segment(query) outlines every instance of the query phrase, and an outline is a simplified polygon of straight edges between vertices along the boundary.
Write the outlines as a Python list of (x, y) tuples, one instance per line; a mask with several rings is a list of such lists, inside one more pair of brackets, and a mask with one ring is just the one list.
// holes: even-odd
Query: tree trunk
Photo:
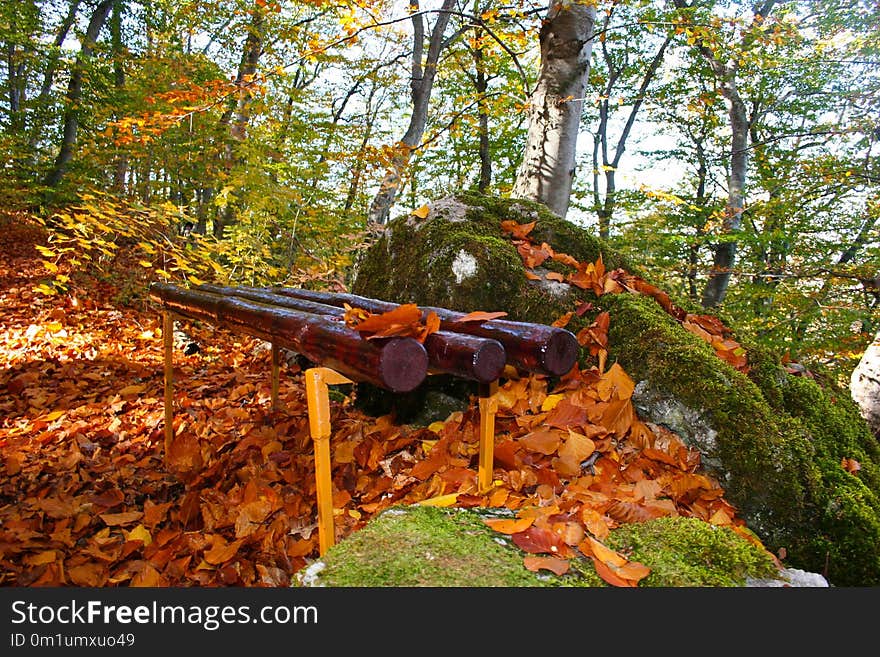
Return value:
[(6, 48), (7, 70), (7, 95), (9, 111), (9, 134), (20, 134), (24, 127), (24, 104), (26, 89), (26, 81), (24, 77), (24, 62), (21, 50), (13, 43), (8, 43)]
[[(228, 126), (229, 134), (224, 157), (224, 164), (227, 175), (231, 175), (238, 158), (237, 145), (245, 140), (253, 96), (249, 85), (254, 76), (262, 53), (265, 27), (265, 13), (259, 8), (254, 9), (236, 79), (236, 85), (239, 89), (238, 97), (221, 118), (221, 125)], [(216, 218), (213, 232), (215, 237), (222, 238), (225, 227), (233, 223), (238, 205), (230, 199), (221, 216)]]
[[(609, 155), (608, 132), (611, 110), (611, 97), (616, 83), (624, 72), (615, 63), (604, 41), (601, 48), (608, 71), (608, 81), (600, 102), (600, 110), (597, 143), (601, 150), (601, 166), (599, 166), (597, 154), (594, 146), (594, 181), (597, 183), (599, 172), (605, 173), (605, 198), (601, 201), (598, 183), (594, 184), (594, 203), (597, 210), (599, 237), (606, 240), (610, 238), (612, 218), (617, 205), (616, 184), (616, 174), (625, 150), (627, 141), (634, 125), (636, 117), (643, 103), (650, 85), (656, 76), (672, 37), (668, 34), (646, 68), (624, 126), (614, 147), (613, 155)], [(604, 26), (607, 30), (610, 20), (610, 14)]]
[[(475, 71), (473, 81), (478, 100), (478, 134), (479, 142), (478, 151), (480, 166), (480, 172), (478, 182), (478, 192), (487, 193), (491, 185), (492, 171), (492, 166), (490, 150), (489, 119), (486, 98), (489, 81), (486, 74), (486, 67), (482, 48), (478, 46), (472, 49)], [(475, 40), (479, 43), (483, 33), (478, 29), (475, 34)]]
[(351, 170), (351, 177), (346, 198), (342, 210), (343, 214), (349, 214), (357, 199), (364, 170), (366, 166), (366, 154), (381, 103), (377, 103), (374, 109), (373, 104), (374, 97), (378, 87), (374, 83), (365, 102), (365, 114), (367, 121), (357, 153), (354, 165)]
[(76, 13), (82, 0), (71, 0), (68, 8), (68, 12), (59, 26), (53, 43), (50, 52), (44, 73), (43, 80), (38, 98), (38, 102), (43, 102), (47, 101), (54, 81), (54, 78), (60, 56), (60, 50), (76, 18)]
[(402, 139), (395, 146), (390, 163), (368, 213), (368, 221), (383, 224), (387, 222), (404, 174), (409, 164), (412, 152), (420, 143), (426, 126), (428, 108), (440, 54), (444, 44), (442, 38), (451, 16), (451, 11), (455, 6), (455, 0), (444, 0), (430, 35), (428, 50), (423, 63), (425, 35), (424, 19), (417, 0), (411, 0), (409, 5), (412, 16), (413, 30), (413, 43), (411, 93), (412, 111), (408, 127)]
[[(731, 130), (731, 142), (728, 181), (728, 196), (722, 228), (722, 240), (713, 247), (713, 262), (701, 301), (702, 306), (708, 309), (720, 305), (725, 298), (735, 260), (737, 245), (735, 234), (741, 229), (744, 204), (745, 187), (748, 170), (749, 121), (747, 109), (739, 93), (737, 82), (738, 65), (735, 56), (729, 59), (726, 50), (719, 53), (700, 39), (697, 48), (710, 67), (722, 93), (729, 106), (729, 119)], [(753, 26), (759, 25), (771, 12), (777, 0), (765, 0), (763, 4), (753, 6)], [(687, 9), (690, 5), (684, 0), (672, 0), (677, 9)], [(745, 44), (751, 33), (744, 31), (741, 47), (748, 48)]]
[(82, 96), (83, 77), (85, 68), (93, 52), (98, 36), (106, 21), (115, 0), (103, 0), (95, 8), (92, 14), (71, 74), (67, 92), (62, 131), (62, 143), (53, 167), (45, 179), (45, 186), (52, 188), (57, 187), (65, 174), (74, 154), (79, 126), (79, 106)]
[(729, 103), (729, 116), (732, 133), (731, 139), (730, 164), (728, 183), (728, 196), (722, 228), (723, 241), (713, 247), (714, 256), (707, 283), (703, 292), (701, 303), (704, 308), (712, 308), (721, 304), (725, 298), (735, 260), (737, 245), (734, 235), (741, 229), (744, 204), (744, 192), (748, 167), (748, 147), (749, 125), (746, 108), (736, 88), (735, 72), (729, 71), (726, 75), (721, 87), (722, 93)]
[[(114, 71), (114, 84), (120, 103), (125, 86), (124, 47), (122, 35), (122, 15), (124, 11), (124, 0), (115, 0), (110, 26), (112, 38), (113, 63)], [(128, 158), (124, 151), (120, 151), (115, 158), (113, 181), (113, 188), (116, 193), (121, 194), (125, 193), (125, 184), (128, 167)]]
[(530, 100), (528, 133), (522, 162), (511, 195), (540, 202), (563, 218), (567, 212), (575, 172), (576, 146), (588, 76), (596, 8), (585, 4), (570, 4), (561, 0), (550, 0), (545, 21), (540, 33), (541, 63), (537, 84)]
[(876, 437), (880, 440), (880, 331), (877, 332), (872, 343), (868, 346), (859, 363), (851, 375), (850, 390), (853, 399), (859, 407), (862, 415), (865, 419)]

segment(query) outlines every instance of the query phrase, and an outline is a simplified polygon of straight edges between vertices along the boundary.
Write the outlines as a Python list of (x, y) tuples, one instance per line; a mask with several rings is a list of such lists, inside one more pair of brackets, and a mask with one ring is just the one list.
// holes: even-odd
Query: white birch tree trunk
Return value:
[(575, 171), (577, 141), (589, 71), (596, 10), (594, 4), (581, 1), (550, 0), (545, 21), (540, 33), (541, 63), (536, 87), (530, 99), (529, 114), (529, 128), (522, 162), (512, 191), (511, 196), (540, 202), (563, 218), (567, 213)]

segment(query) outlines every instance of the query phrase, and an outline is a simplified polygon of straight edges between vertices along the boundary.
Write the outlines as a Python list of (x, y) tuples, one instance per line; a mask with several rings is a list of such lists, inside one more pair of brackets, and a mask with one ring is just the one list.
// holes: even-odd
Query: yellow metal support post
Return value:
[(273, 411), (277, 411), (279, 407), (279, 388), (280, 366), (280, 352), (278, 344), (272, 341), (271, 350), (271, 405)]
[(498, 388), (498, 380), (487, 384), (480, 384), (479, 391), (480, 433), (480, 444), (478, 478), (479, 492), (484, 492), (492, 487), (494, 463), (495, 414), (497, 410), (497, 400), (496, 395)]
[(328, 385), (353, 383), (351, 380), (331, 369), (322, 366), (305, 370), (306, 392), (311, 436), (314, 444), (315, 471), (318, 514), (319, 546), (319, 554), (323, 555), (327, 549), (335, 543), (335, 532), (332, 499), (332, 478), (331, 474), (330, 441), (331, 430)]
[(174, 317), (172, 313), (165, 311), (163, 315), (162, 331), (164, 346), (164, 409), (165, 415), (164, 438), (164, 449), (165, 459), (169, 457), (173, 436), (173, 419), (174, 415), (173, 402), (173, 335)]

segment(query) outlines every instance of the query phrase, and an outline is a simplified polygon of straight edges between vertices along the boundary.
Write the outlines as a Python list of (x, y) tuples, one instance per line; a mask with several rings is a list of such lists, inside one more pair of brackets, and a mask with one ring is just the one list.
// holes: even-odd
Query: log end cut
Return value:
[(424, 380), (428, 365), (428, 357), (423, 345), (415, 340), (406, 338), (394, 338), (383, 346), (379, 366), (379, 377), (385, 386), (393, 392), (408, 392), (419, 386)]
[(552, 333), (545, 343), (541, 355), (541, 363), (546, 371), (555, 376), (561, 376), (569, 372), (577, 360), (579, 351), (579, 345), (573, 333), (563, 329), (559, 329)]
[(488, 383), (497, 380), (501, 374), (505, 366), (507, 357), (505, 350), (499, 342), (494, 340), (484, 340), (482, 345), (474, 351), (473, 358), (473, 378), (480, 383)]

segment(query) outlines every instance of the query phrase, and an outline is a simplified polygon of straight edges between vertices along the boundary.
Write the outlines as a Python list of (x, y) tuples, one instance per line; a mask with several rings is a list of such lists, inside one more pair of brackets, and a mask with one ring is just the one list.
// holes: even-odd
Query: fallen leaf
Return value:
[(495, 312), (473, 311), (462, 316), (454, 320), (454, 323), (490, 321), (496, 319), (507, 316), (508, 313), (503, 311)]
[(533, 572), (541, 570), (548, 570), (559, 576), (564, 575), (570, 568), (570, 561), (566, 559), (561, 559), (557, 557), (528, 555), (523, 560), (525, 568)]
[(482, 520), (485, 524), (497, 532), (509, 535), (524, 531), (530, 527), (534, 522), (535, 518), (530, 517), (524, 518), (509, 519), (503, 518), (489, 518)]
[(501, 225), (502, 231), (511, 234), (516, 239), (525, 239), (533, 230), (537, 222), (535, 221), (527, 223), (521, 224), (513, 220), (502, 220)]
[(109, 526), (118, 526), (130, 524), (139, 520), (144, 516), (143, 512), (139, 511), (132, 511), (130, 512), (126, 512), (110, 514), (110, 513), (99, 514), (99, 517)]
[(430, 206), (426, 204), (412, 211), (410, 214), (417, 217), (421, 219), (425, 219), (428, 215), (430, 211)]
[(230, 560), (234, 557), (243, 543), (245, 539), (240, 539), (227, 543), (220, 535), (215, 535), (215, 541), (211, 549), (204, 553), (203, 558), (206, 563), (213, 565), (218, 565)]
[(525, 436), (519, 439), (520, 445), (530, 451), (548, 455), (555, 453), (560, 444), (561, 440), (560, 436), (557, 432), (545, 429), (529, 433)]

